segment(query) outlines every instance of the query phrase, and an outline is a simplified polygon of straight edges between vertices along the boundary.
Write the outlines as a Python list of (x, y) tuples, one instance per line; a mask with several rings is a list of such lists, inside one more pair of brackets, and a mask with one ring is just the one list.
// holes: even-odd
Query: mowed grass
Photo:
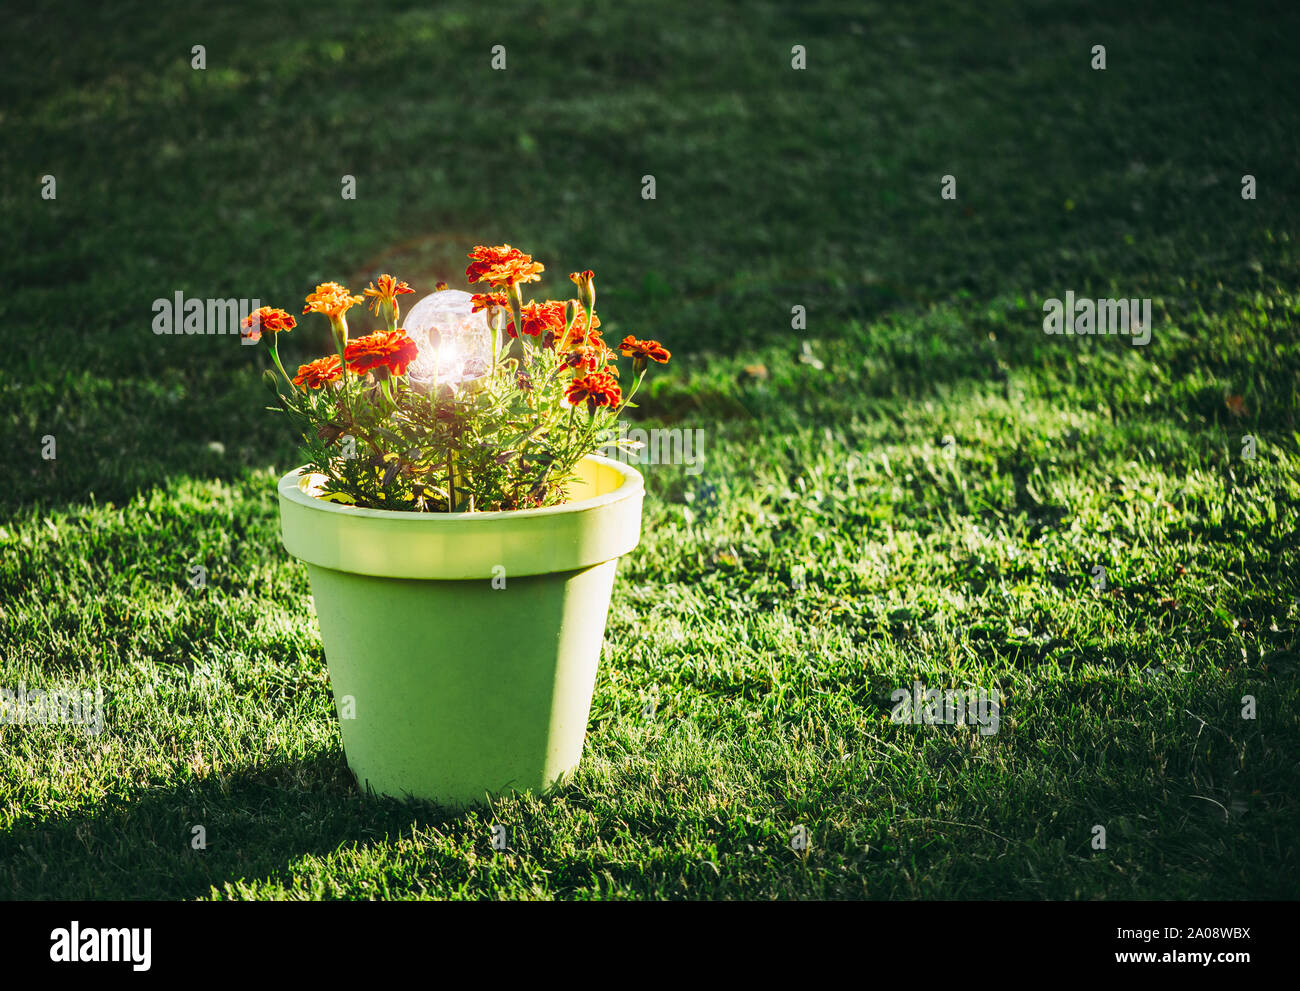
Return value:
[[(1297, 373), (1300, 369), (1295, 8), (1009, 3), (977, 13), (959, 4), (679, 5), (649, 2), (572, 10), (534, 3), (490, 19), (469, 4), (395, 6), (359, 17), (331, 3), (200, 12), (60, 5), (14, 18), (15, 49), (0, 72), (5, 346), (0, 387), (0, 688), (103, 689), (106, 728), (0, 725), (0, 896), (11, 898), (1296, 898), (1300, 780)], [(362, 281), (389, 269), (427, 292), (440, 277), (460, 286), (464, 249), (505, 240), (548, 263), (544, 292), (565, 293), (570, 270), (594, 267), (608, 336), (657, 336), (675, 352), (638, 410), (639, 424), (704, 431), (704, 467), (650, 466), (642, 545), (620, 565), (583, 763), (576, 780), (548, 798), (512, 798), (466, 814), (361, 795), (348, 774), (305, 572), (279, 545), (274, 483), (296, 452), (264, 407), (261, 354), (226, 337), (155, 337), (154, 298), (251, 296), (289, 308), (319, 280)], [(1153, 299), (1152, 343), (1043, 335), (1042, 300), (1065, 295)], [(892, 724), (890, 692), (913, 686), (1000, 690), (1000, 731)], [(326, 329), (310, 317), (284, 342), (291, 363), (324, 351)], [(491, 45), (507, 46), (507, 71), (490, 70)], [(1092, 45), (1107, 45), (1107, 70), (1089, 69)], [(42, 175), (57, 176), (58, 200), (40, 200)], [(793, 44), (807, 46), (808, 70), (789, 68)], [(190, 69), (191, 45), (206, 45), (208, 69)], [(342, 175), (357, 177), (357, 200), (339, 198)], [(1256, 176), (1258, 199), (1241, 199), (1241, 175)], [(958, 200), (938, 196), (946, 174), (957, 176)], [(492, 849), (494, 824), (507, 827), (508, 851)], [(790, 329), (793, 306), (807, 307), (807, 329)]]

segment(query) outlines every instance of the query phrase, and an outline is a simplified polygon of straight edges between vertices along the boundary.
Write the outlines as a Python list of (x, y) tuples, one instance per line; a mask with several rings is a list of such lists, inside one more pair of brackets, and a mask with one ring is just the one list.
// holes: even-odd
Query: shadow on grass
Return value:
[[(473, 812), (438, 808), (429, 804), (365, 795), (359, 792), (340, 752), (300, 761), (247, 769), (108, 799), (91, 813), (47, 822), (26, 822), (0, 835), (0, 898), (30, 900), (158, 899), (171, 900), (205, 897), (228, 882), (271, 880), (284, 877), (293, 863), (303, 857), (324, 857), (342, 848), (383, 843), (414, 827), (436, 826), (458, 821)], [(194, 849), (197, 825), (202, 826), (207, 849)]]

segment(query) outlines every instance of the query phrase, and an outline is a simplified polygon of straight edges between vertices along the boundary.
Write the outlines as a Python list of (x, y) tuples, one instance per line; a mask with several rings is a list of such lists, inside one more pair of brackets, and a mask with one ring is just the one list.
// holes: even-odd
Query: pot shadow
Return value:
[[(357, 786), (340, 749), (305, 759), (252, 767), (105, 799), (86, 813), (56, 819), (23, 821), (0, 835), (0, 898), (11, 900), (178, 900), (205, 897), (228, 882), (272, 883), (287, 876), (290, 865), (302, 858), (382, 843), (415, 827), (437, 827), (461, 820), (482, 810), (441, 808), (428, 803), (364, 794)], [(206, 849), (194, 848), (199, 839), (206, 840)]]

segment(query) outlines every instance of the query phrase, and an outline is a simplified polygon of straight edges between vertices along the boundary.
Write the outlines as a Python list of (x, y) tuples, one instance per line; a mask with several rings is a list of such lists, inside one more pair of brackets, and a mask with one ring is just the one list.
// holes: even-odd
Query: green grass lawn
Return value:
[[(0, 898), (1294, 898), (1300, 895), (1300, 577), (1300, 408), (1299, 11), (1294, 4), (995, 3), (873, 4), (521, 4), (510, 14), (464, 2), (352, 11), (343, 3), (181, 9), (53, 3), (9, 15), (9, 51), (0, 72), (3, 356), (0, 397), (0, 688), (103, 688), (106, 725), (98, 737), (69, 726), (0, 726)], [(467, 815), (360, 795), (347, 770), (305, 571), (280, 548), (274, 480), (296, 464), (294, 442), (264, 409), (263, 354), (228, 337), (156, 337), (150, 328), (154, 298), (248, 296), (292, 311), (319, 280), (362, 284), (388, 270), (428, 293), (439, 278), (463, 288), (464, 251), (508, 240), (548, 264), (542, 292), (565, 293), (570, 270), (595, 268), (608, 338), (656, 336), (675, 353), (642, 402), (640, 423), (704, 430), (706, 468), (650, 467), (641, 546), (620, 564), (581, 772), (549, 799), (515, 798)], [(1043, 300), (1076, 295), (1153, 299), (1152, 342), (1044, 335)], [(999, 732), (891, 723), (891, 691), (924, 685), (1000, 689)], [(290, 365), (326, 350), (326, 322), (312, 316), (283, 342)], [(492, 850), (492, 825), (507, 826), (510, 851)], [(789, 832), (802, 824), (812, 846), (793, 852)], [(956, 176), (957, 200), (940, 199), (941, 176)], [(494, 44), (507, 47), (507, 70), (489, 68)], [(341, 176), (356, 176), (357, 200), (340, 198)], [(807, 307), (807, 330), (791, 330), (791, 307)], [(206, 590), (187, 581), (194, 563), (208, 569)], [(794, 44), (806, 46), (807, 70), (790, 68)], [(206, 46), (207, 69), (189, 67), (194, 44)]]

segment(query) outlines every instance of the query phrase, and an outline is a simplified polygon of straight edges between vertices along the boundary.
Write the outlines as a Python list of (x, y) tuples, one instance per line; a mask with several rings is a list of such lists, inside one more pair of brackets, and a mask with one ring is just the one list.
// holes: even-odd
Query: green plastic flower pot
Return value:
[(594, 454), (581, 461), (567, 502), (558, 506), (523, 511), (446, 514), (373, 510), (327, 502), (312, 494), (320, 479), (299, 469), (284, 476), (278, 484), (283, 543), (289, 552), (306, 563), (340, 721), (346, 758), (361, 787), (397, 797), (411, 796), (457, 807), (513, 791), (544, 793), (571, 773), (580, 761), (617, 561), (638, 544), (644, 480), (636, 470)]

